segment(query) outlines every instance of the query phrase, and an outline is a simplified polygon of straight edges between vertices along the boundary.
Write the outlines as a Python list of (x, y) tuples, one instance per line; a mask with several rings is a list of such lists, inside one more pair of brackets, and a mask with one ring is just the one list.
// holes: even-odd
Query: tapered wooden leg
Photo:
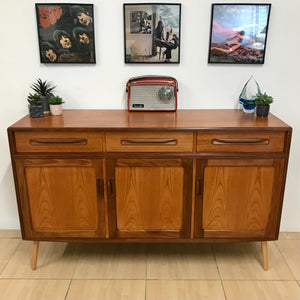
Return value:
[(33, 246), (32, 255), (31, 266), (32, 270), (35, 270), (37, 266), (38, 248), (39, 250), (39, 241), (33, 241)]
[(262, 254), (263, 268), (264, 270), (268, 270), (268, 256), (267, 241), (262, 241), (261, 244)]

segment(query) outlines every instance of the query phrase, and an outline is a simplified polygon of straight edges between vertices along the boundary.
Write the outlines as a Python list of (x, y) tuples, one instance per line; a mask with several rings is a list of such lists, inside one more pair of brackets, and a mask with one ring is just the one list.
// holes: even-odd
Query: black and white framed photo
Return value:
[(208, 63), (214, 63), (248, 64), (263, 64), (265, 59), (265, 53), (271, 4), (235, 4), (212, 4), (211, 28), (209, 52)]
[(124, 19), (124, 41), (125, 63), (164, 63), (168, 64), (173, 63), (180, 63), (180, 37), (181, 15), (181, 4), (163, 3), (137, 3), (139, 4), (129, 3), (123, 5)]
[(96, 63), (95, 52), (94, 25), (94, 19), (93, 4), (43, 3), (35, 3), (37, 20), (40, 55), (40, 63), (49, 63), (53, 64), (58, 63)]

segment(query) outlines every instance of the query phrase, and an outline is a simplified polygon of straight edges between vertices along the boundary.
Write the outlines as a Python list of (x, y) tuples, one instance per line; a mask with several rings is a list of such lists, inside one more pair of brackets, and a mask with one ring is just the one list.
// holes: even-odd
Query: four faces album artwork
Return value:
[(93, 4), (36, 4), (36, 8), (38, 31), (40, 54), (40, 59), (42, 63), (96, 63), (95, 55), (94, 22)]

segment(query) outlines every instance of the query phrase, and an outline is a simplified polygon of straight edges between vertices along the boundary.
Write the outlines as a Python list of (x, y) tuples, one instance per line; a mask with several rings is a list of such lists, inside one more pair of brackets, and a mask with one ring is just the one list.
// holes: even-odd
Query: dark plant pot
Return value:
[(256, 109), (256, 115), (260, 117), (267, 117), (269, 113), (270, 105), (268, 104), (264, 105), (258, 105)]
[(29, 114), (31, 118), (36, 118), (45, 116), (44, 115), (43, 108), (42, 104), (41, 106), (33, 106), (29, 105)]
[(50, 109), (48, 101), (48, 97), (46, 96), (40, 96), (41, 100), (42, 100), (42, 104), (44, 113), (50, 113)]

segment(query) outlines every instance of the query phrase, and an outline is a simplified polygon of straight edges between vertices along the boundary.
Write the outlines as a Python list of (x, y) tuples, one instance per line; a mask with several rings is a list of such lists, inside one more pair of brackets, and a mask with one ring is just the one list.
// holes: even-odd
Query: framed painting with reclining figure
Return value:
[(211, 28), (209, 52), (208, 63), (250, 64), (263, 64), (265, 59), (265, 54), (269, 19), (271, 4), (213, 4), (212, 7)]

